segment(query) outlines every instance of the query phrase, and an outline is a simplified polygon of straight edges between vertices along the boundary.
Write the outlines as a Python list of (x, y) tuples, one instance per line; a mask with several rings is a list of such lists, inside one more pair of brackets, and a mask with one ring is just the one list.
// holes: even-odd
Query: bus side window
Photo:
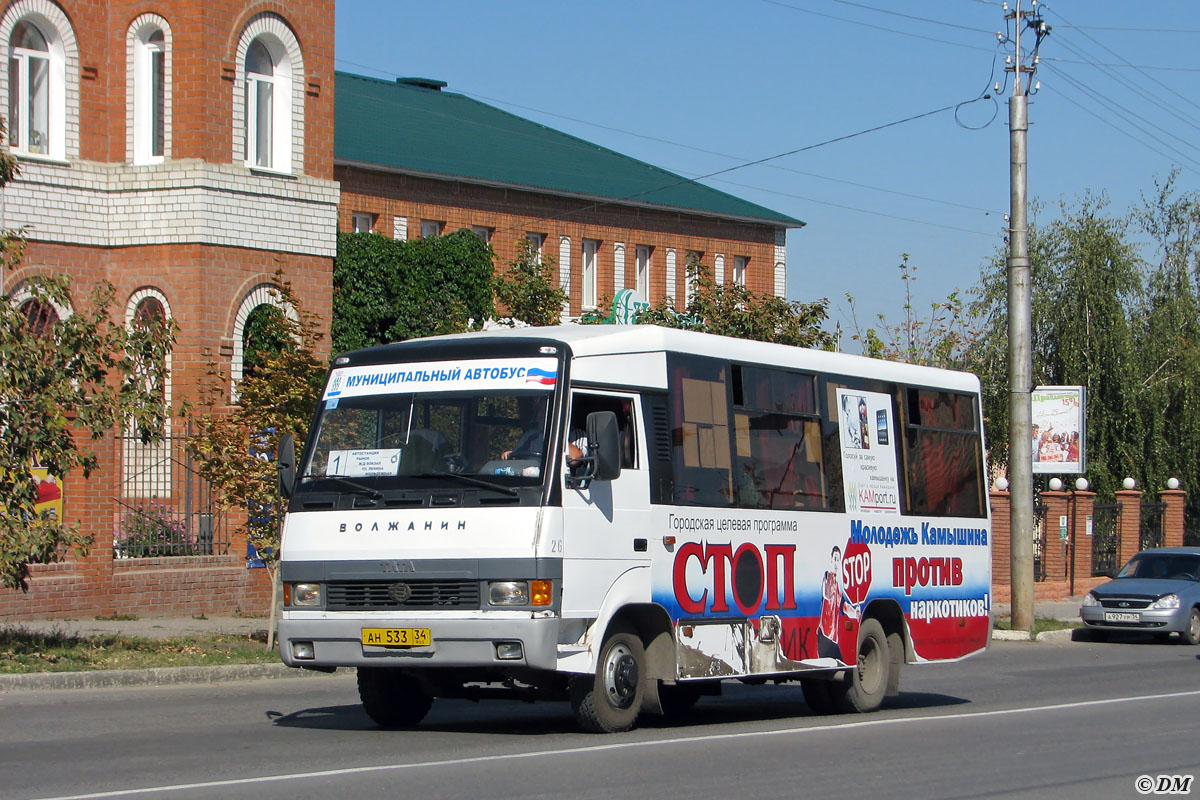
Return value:
[(591, 413), (599, 411), (612, 411), (616, 417), (621, 440), (622, 462), (622, 469), (637, 469), (636, 439), (635, 435), (632, 398), (576, 393), (572, 399), (567, 435), (567, 447), (586, 431), (587, 416)]

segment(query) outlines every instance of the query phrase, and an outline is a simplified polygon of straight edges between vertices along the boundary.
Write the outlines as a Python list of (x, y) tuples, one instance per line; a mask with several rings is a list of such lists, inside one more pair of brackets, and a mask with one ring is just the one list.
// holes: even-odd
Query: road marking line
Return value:
[(1075, 709), (1124, 703), (1200, 696), (1200, 690), (1086, 701), (958, 714), (862, 720), (838, 724), (695, 736), (618, 743), (410, 763), (377, 765), (184, 784), (169, 785), (42, 798), (37, 800), (84, 800), (224, 787), (390, 771), (470, 765), (498, 761), (570, 755), (701, 742), (710, 742), (794, 734), (826, 733), (859, 728), (992, 717)]

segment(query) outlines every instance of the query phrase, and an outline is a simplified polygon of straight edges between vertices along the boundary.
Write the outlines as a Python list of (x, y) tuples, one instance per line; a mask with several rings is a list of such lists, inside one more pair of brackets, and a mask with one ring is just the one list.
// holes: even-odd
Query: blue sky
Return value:
[[(954, 289), (975, 285), (982, 264), (1000, 247), (1009, 201), (1008, 103), (1002, 62), (1012, 48), (996, 41), (1006, 24), (999, 0), (931, 0), (913, 5), (874, 0), (558, 0), (444, 0), (432, 2), (337, 0), (337, 69), (377, 77), (420, 76), (445, 80), (453, 90), (691, 178), (804, 147), (803, 152), (706, 180), (712, 186), (808, 222), (788, 235), (788, 297), (806, 301), (828, 296), (834, 321), (848, 322), (847, 291), (856, 295), (860, 324), (882, 313), (898, 321), (903, 291), (896, 266), (905, 252), (919, 271), (913, 294), (922, 308)], [(1200, 185), (1200, 4), (1192, 0), (1061, 0), (1039, 4), (1052, 32), (1041, 48), (1040, 89), (1030, 100), (1029, 195), (1047, 204), (1043, 219), (1052, 215), (1059, 200), (1106, 191), (1114, 212), (1124, 212), (1178, 166), (1182, 190)], [(958, 108), (860, 135), (853, 134), (961, 103)]]

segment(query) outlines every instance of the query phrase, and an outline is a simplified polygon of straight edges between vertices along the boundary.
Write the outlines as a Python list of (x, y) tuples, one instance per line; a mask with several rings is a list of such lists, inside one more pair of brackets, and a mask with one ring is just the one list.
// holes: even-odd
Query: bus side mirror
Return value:
[(616, 479), (621, 474), (621, 437), (615, 413), (611, 411), (599, 411), (588, 414), (586, 428), (590, 454), (595, 459), (593, 479), (609, 481)]
[(282, 436), (279, 442), (276, 463), (278, 474), (278, 487), (281, 498), (290, 499), (294, 486), (296, 466), (295, 446), (294, 437), (289, 433)]

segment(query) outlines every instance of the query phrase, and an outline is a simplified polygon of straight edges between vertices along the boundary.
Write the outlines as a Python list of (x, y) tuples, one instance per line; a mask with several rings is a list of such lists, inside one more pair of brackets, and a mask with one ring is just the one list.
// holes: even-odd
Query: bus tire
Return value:
[(845, 713), (863, 713), (877, 710), (886, 696), (891, 662), (886, 634), (877, 619), (869, 618), (862, 622), (859, 629), (856, 665), (847, 671), (841, 682), (833, 684), (836, 704)]
[(396, 669), (375, 667), (359, 667), (357, 671), (357, 681), (360, 700), (367, 715), (378, 725), (385, 728), (409, 727), (417, 724), (426, 716), (432, 705), (433, 699), (415, 678)]
[(800, 680), (802, 692), (806, 703), (813, 715), (826, 716), (837, 712), (832, 691), (833, 682), (829, 680), (812, 678)]
[(630, 630), (620, 628), (609, 633), (601, 649), (595, 674), (591, 676), (576, 676), (570, 683), (569, 692), (572, 709), (578, 723), (584, 730), (597, 733), (609, 733), (625, 731), (633, 727), (641, 709), (643, 694), (643, 681), (646, 669), (643, 645), (638, 635)]

